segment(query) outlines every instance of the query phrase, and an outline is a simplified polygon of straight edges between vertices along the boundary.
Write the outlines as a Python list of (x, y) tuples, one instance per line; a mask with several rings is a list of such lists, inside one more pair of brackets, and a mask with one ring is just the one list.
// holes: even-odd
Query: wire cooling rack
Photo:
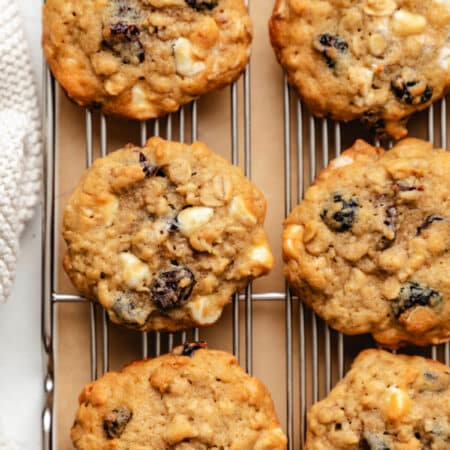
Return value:
[[(232, 302), (232, 346), (234, 354), (240, 359), (241, 342), (245, 351), (245, 361), (240, 361), (249, 373), (253, 372), (254, 345), (253, 332), (253, 310), (260, 301), (283, 302), (285, 306), (285, 350), (280, 353), (280, 364), (285, 364), (285, 380), (280, 380), (285, 386), (285, 419), (282, 425), (289, 438), (288, 450), (301, 449), (304, 441), (306, 413), (311, 404), (322, 398), (343, 375), (351, 360), (361, 348), (375, 345), (369, 338), (349, 338), (329, 328), (286, 289), (282, 292), (254, 293), (250, 284), (244, 292), (235, 295)], [(57, 86), (49, 71), (46, 67), (44, 77), (45, 159), (45, 202), (43, 232), (42, 334), (45, 368), (44, 387), (46, 398), (42, 416), (43, 450), (56, 450), (56, 432), (58, 420), (55, 408), (55, 388), (57, 348), (56, 306), (63, 303), (87, 303), (82, 296), (59, 293), (57, 282), (58, 263), (57, 252), (59, 231), (57, 224), (58, 161), (57, 122)], [(346, 126), (327, 119), (313, 119), (284, 79), (280, 92), (284, 99), (284, 207), (286, 216), (302, 197), (307, 187), (321, 169), (358, 135)], [(251, 129), (251, 88), (250, 69), (248, 66), (242, 80), (230, 87), (231, 163), (237, 164), (243, 146), (243, 163), (245, 174), (251, 178), (252, 156)], [(142, 145), (152, 134), (187, 142), (196, 140), (199, 126), (196, 102), (182, 108), (179, 112), (158, 120), (140, 123), (140, 140)], [(89, 322), (90, 344), (88, 350), (90, 357), (90, 379), (95, 379), (109, 369), (110, 363), (109, 323), (105, 312), (89, 302)], [(141, 333), (141, 354), (143, 358), (159, 355), (162, 351), (171, 349), (174, 344), (190, 339), (199, 340), (202, 330), (195, 329), (179, 333)], [(94, 161), (93, 135), (99, 135), (100, 156), (107, 155), (108, 121), (102, 114), (95, 120), (97, 113), (85, 110), (85, 154), (86, 168)], [(447, 148), (447, 103), (445, 99), (429, 109), (422, 119), (426, 121), (427, 136), (421, 136), (442, 147)], [(450, 363), (450, 344), (422, 349), (407, 350)], [(239, 104), (243, 105), (243, 114), (239, 115)], [(244, 139), (238, 138), (241, 129)]]

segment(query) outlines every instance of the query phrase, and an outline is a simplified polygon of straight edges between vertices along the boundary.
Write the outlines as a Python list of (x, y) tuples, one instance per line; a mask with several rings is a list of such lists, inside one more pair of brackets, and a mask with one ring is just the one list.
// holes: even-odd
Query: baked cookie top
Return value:
[(381, 350), (366, 350), (357, 357), (348, 373), (331, 392), (329, 396), (313, 406), (308, 416), (308, 426), (305, 450), (447, 450), (450, 446), (450, 367), (435, 361), (416, 356), (394, 355)]
[(307, 191), (303, 202), (292, 211), (284, 224), (283, 243), (286, 277), (302, 300), (308, 304), (333, 327), (347, 334), (372, 333), (379, 343), (394, 347), (409, 342), (418, 346), (450, 340), (450, 153), (432, 148), (431, 144), (417, 139), (405, 139), (388, 151), (373, 147), (363, 141), (358, 141), (325, 169)]
[(252, 34), (250, 20), (243, 0), (46, 0), (43, 13), (43, 45), (45, 56), (54, 75), (70, 97), (80, 105), (101, 108), (104, 113), (138, 119), (154, 118), (177, 110), (180, 106), (209, 91), (223, 87), (236, 79), (244, 69), (249, 59)]
[(100, 379), (86, 386), (80, 396), (80, 404), (71, 435), (75, 447), (79, 450), (104, 450), (109, 449), (122, 450), (211, 449), (238, 450), (280, 450), (286, 448), (286, 439), (279, 425), (270, 394), (260, 381), (246, 374), (239, 366), (234, 356), (224, 352), (203, 349), (205, 343), (193, 343), (175, 349), (173, 353), (149, 360), (134, 362), (119, 372), (109, 372)]
[(315, 115), (346, 121), (360, 118), (379, 136), (388, 134), (397, 139), (407, 135), (405, 124), (408, 117), (415, 111), (424, 109), (444, 94), (450, 84), (449, 58), (450, 54), (449, 30), (450, 22), (450, 7), (448, 1), (440, 0), (276, 0), (270, 24), (271, 41), (279, 61), (286, 70), (290, 83), (297, 88), (302, 98)]
[(107, 310), (111, 321), (142, 330), (168, 329), (173, 331), (196, 325), (210, 325), (216, 321), (233, 293), (244, 287), (251, 279), (265, 274), (273, 267), (273, 259), (263, 227), (266, 205), (263, 195), (243, 174), (241, 170), (210, 151), (203, 143), (197, 142), (190, 145), (167, 141), (154, 137), (142, 149), (131, 144), (96, 161), (85, 174), (65, 209), (62, 234), (68, 246), (63, 266), (76, 287), (90, 299), (98, 300)]

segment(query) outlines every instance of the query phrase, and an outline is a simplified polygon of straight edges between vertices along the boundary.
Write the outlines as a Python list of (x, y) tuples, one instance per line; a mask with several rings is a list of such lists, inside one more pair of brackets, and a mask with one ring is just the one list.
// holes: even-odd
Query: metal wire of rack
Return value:
[[(253, 307), (255, 301), (281, 301), (285, 303), (286, 420), (284, 427), (289, 438), (288, 449), (302, 448), (306, 430), (306, 412), (309, 406), (328, 393), (334, 384), (343, 376), (350, 356), (347, 352), (346, 341), (343, 335), (332, 330), (292, 295), (286, 285), (284, 292), (254, 293), (250, 284), (244, 293), (236, 294), (232, 302), (233, 331), (232, 336), (232, 349), (239, 361), (242, 338), (239, 325), (243, 319), (245, 325), (245, 368), (251, 374), (253, 370)], [(58, 153), (56, 124), (57, 110), (57, 87), (49, 71), (45, 67), (44, 78), (45, 162), (45, 188), (43, 234), (42, 335), (45, 368), (44, 387), (46, 398), (42, 416), (43, 450), (56, 449), (55, 374), (57, 330), (55, 324), (56, 306), (63, 303), (87, 302), (81, 295), (60, 294), (57, 290), (57, 208), (56, 204), (57, 184), (56, 162)], [(341, 124), (325, 119), (315, 119), (305, 109), (284, 78), (283, 85), (284, 117), (284, 209), (287, 216), (295, 202), (301, 199), (308, 185), (322, 167), (341, 152), (343, 133)], [(197, 140), (198, 124), (197, 102), (193, 103), (164, 119), (140, 123), (140, 144), (144, 145), (152, 126), (152, 134), (171, 139), (174, 133), (175, 114), (178, 122), (178, 137), (181, 142)], [(110, 354), (109, 341), (109, 325), (106, 312), (89, 302), (90, 332), (90, 378), (95, 379), (109, 369)], [(141, 333), (141, 357), (158, 356), (164, 347), (170, 350), (176, 341), (200, 338), (200, 329), (176, 334)], [(251, 129), (251, 92), (250, 65), (243, 75), (243, 142), (245, 174), (251, 178), (252, 156)], [(238, 82), (230, 87), (231, 121), (231, 160), (234, 165), (239, 163)], [(435, 106), (428, 110), (428, 139), (434, 143), (437, 135), (441, 146), (447, 148), (447, 102), (444, 98), (439, 105), (440, 120), (438, 133), (435, 129)], [(87, 168), (93, 161), (93, 112), (85, 110), (85, 154)], [(100, 157), (107, 154), (108, 119), (100, 114), (99, 130), (100, 142)], [(430, 347), (430, 356), (450, 364), (450, 344)], [(101, 345), (98, 347), (98, 322), (101, 329)], [(98, 367), (98, 348), (101, 349), (101, 371)], [(242, 319), (240, 308), (242, 301), (245, 305)]]

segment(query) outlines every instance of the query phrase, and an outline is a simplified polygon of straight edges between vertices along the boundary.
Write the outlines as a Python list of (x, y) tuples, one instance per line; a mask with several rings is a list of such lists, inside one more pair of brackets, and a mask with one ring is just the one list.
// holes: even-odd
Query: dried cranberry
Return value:
[(329, 68), (335, 68), (336, 64), (336, 58), (339, 53), (343, 54), (347, 52), (348, 48), (348, 43), (343, 40), (342, 38), (337, 35), (332, 35), (328, 33), (324, 33), (319, 35), (316, 39), (314, 46), (321, 53), (325, 60), (325, 61)]
[(147, 28), (142, 26), (144, 19), (142, 10), (137, 9), (137, 5), (133, 6), (129, 0), (110, 0), (107, 2), (105, 21), (103, 25), (103, 36), (102, 47), (111, 52), (121, 60), (123, 64), (130, 64), (137, 65), (141, 63), (145, 60), (145, 54), (144, 47), (141, 41), (141, 37), (145, 32)]
[(161, 168), (155, 165), (150, 163), (144, 153), (140, 152), (139, 153), (139, 163), (141, 164), (142, 168), (143, 171), (147, 178), (149, 178), (153, 176), (160, 176), (165, 177), (165, 175)]
[(185, 0), (186, 3), (192, 8), (198, 11), (212, 10), (213, 9), (218, 5), (218, 0)]
[(103, 428), (105, 432), (108, 439), (120, 438), (132, 417), (132, 412), (125, 406), (121, 406), (121, 407), (114, 409), (109, 413), (105, 417), (103, 423)]
[(407, 282), (400, 290), (399, 296), (393, 300), (392, 309), (395, 317), (398, 318), (406, 311), (417, 306), (422, 306), (435, 308), (442, 304), (442, 294), (436, 290), (416, 282)]
[(384, 225), (388, 226), (391, 229), (395, 231), (398, 214), (396, 207), (394, 205), (390, 205), (386, 210), (385, 214)]
[(384, 235), (378, 245), (378, 247), (381, 251), (387, 248), (395, 241), (396, 236), (397, 226), (398, 213), (397, 209), (393, 204), (386, 209), (385, 213), (385, 217), (383, 223), (388, 229), (388, 236)]
[(138, 39), (140, 32), (139, 28), (133, 24), (129, 24), (125, 22), (116, 22), (118, 23), (110, 24), (111, 37), (116, 38), (126, 39), (130, 41), (133, 41)]
[(329, 47), (333, 47), (342, 52), (346, 51), (348, 49), (348, 45), (343, 39), (338, 36), (334, 36), (329, 34), (323, 34), (319, 36), (319, 42), (324, 46)]
[(192, 357), (198, 349), (206, 349), (207, 345), (206, 341), (199, 341), (197, 342), (184, 343), (183, 348), (182, 355)]
[(165, 311), (176, 307), (189, 298), (195, 284), (195, 278), (192, 272), (187, 267), (178, 267), (171, 270), (165, 271), (158, 274), (151, 288), (152, 299), (159, 309)]
[(391, 88), (397, 98), (408, 105), (419, 105), (424, 104), (431, 100), (433, 92), (433, 89), (422, 81), (414, 79), (413, 80), (409, 79), (403, 75), (397, 75), (391, 82)]
[(349, 230), (355, 222), (359, 205), (358, 201), (356, 197), (352, 197), (347, 201), (340, 193), (334, 193), (332, 199), (321, 214), (321, 218), (330, 229), (339, 232), (343, 232)]

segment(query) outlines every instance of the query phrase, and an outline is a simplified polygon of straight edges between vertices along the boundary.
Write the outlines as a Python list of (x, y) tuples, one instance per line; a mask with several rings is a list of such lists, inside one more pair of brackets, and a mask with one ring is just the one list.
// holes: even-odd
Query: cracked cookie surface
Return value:
[(292, 212), (285, 221), (283, 236), (283, 247), (286, 277), (303, 302), (309, 305), (334, 328), (347, 334), (372, 333), (377, 341), (385, 345), (394, 347), (408, 343), (419, 345), (434, 344), (450, 340), (450, 179), (450, 153), (432, 148), (431, 144), (417, 139), (405, 139), (388, 151), (373, 147), (363, 141), (358, 141), (325, 169), (307, 191), (304, 200)]
[(190, 145), (151, 138), (144, 148), (128, 146), (96, 161), (85, 174), (65, 209), (63, 227), (63, 235), (67, 245), (64, 267), (75, 286), (89, 299), (96, 300), (106, 309), (111, 320), (139, 330), (176, 330), (195, 326), (210, 325), (218, 320), (230, 297), (253, 279), (269, 272), (273, 265), (273, 258), (263, 226), (266, 204), (263, 194), (243, 175), (242, 171), (215, 154), (199, 141)]
[(354, 362), (351, 369), (344, 378), (331, 392), (328, 397), (313, 406), (308, 416), (308, 426), (305, 450), (445, 450), (450, 448), (450, 367), (429, 359), (415, 356), (396, 355), (380, 350), (366, 350), (359, 355)]
[(271, 41), (278, 59), (286, 71), (291, 84), (297, 88), (302, 98), (315, 115), (346, 121), (360, 119), (376, 134), (400, 139), (407, 134), (406, 123), (409, 116), (416, 111), (424, 109), (447, 92), (450, 85), (450, 69), (449, 65), (450, 49), (450, 3), (443, 0), (432, 0), (425, 2), (418, 0), (276, 0), (270, 24)]
[(108, 449), (125, 450), (205, 450), (209, 449), (240, 450), (281, 450), (286, 448), (286, 438), (281, 430), (270, 394), (260, 381), (246, 374), (239, 366), (233, 355), (220, 351), (206, 350), (201, 342), (193, 352), (192, 343), (175, 349), (173, 353), (153, 359), (135, 362), (127, 366), (120, 372), (109, 372), (100, 379), (86, 386), (80, 396), (80, 405), (71, 434), (75, 447), (79, 450), (104, 450)]
[(45, 56), (54, 75), (70, 97), (79, 105), (97, 108), (108, 114), (138, 119), (154, 118), (176, 110), (183, 105), (209, 91), (221, 88), (237, 79), (248, 61), (252, 36), (251, 23), (243, 0), (53, 0), (48, 0), (45, 4), (43, 14), (43, 45)]

